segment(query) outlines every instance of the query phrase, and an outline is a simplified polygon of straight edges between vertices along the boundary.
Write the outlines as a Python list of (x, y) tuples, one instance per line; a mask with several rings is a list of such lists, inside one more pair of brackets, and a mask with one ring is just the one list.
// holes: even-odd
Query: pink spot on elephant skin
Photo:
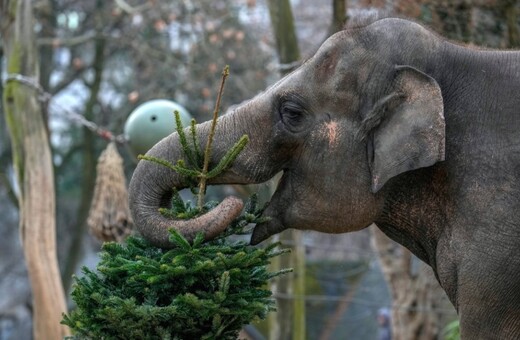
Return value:
[(337, 146), (339, 137), (338, 126), (337, 122), (333, 121), (329, 121), (324, 124), (325, 133), (327, 138), (328, 138), (330, 148), (334, 148)]

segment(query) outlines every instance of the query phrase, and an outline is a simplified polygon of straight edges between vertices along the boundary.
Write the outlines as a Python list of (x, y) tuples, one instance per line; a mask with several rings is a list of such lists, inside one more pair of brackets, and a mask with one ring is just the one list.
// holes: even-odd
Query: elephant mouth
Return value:
[(251, 245), (256, 245), (267, 239), (271, 236), (280, 232), (286, 229), (286, 228), (278, 218), (270, 217), (269, 221), (256, 225), (253, 232), (250, 242)]
[(285, 221), (285, 216), (286, 210), (282, 208), (284, 200), (286, 204), (289, 199), (284, 199), (285, 194), (287, 191), (287, 186), (289, 185), (288, 174), (285, 170), (282, 177), (280, 180), (274, 193), (262, 216), (268, 218), (268, 221), (256, 225), (253, 232), (250, 243), (254, 245), (258, 244), (273, 235), (283, 231), (287, 228)]

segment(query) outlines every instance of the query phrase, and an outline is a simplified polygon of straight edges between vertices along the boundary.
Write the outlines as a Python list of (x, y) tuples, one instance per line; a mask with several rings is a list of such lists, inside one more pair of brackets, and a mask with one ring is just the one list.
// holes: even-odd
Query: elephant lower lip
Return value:
[(280, 232), (286, 229), (285, 227), (278, 218), (268, 216), (270, 219), (266, 222), (256, 225), (252, 234), (250, 242), (253, 245), (259, 244), (261, 242), (267, 239), (271, 236)]
[(269, 237), (270, 236), (266, 234), (266, 230), (264, 229), (263, 229), (262, 225), (257, 225), (254, 230), (250, 240), (250, 244), (252, 245), (256, 245), (263, 241)]

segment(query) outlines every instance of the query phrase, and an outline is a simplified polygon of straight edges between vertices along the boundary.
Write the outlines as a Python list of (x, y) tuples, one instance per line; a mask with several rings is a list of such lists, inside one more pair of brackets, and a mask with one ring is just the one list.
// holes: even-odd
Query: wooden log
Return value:
[[(56, 242), (55, 193), (53, 167), (46, 126), (43, 118), (38, 91), (26, 84), (11, 79), (5, 86), (3, 99), (6, 119), (12, 142), (13, 160), (19, 192), (18, 197), (20, 216), (19, 226), (33, 297), (33, 333), (35, 339), (60, 339), (69, 334), (68, 328), (60, 324), (62, 313), (66, 311), (66, 304), (57, 261)], [(39, 77), (38, 51), (33, 30), (34, 26), (32, 4), (31, 0), (3, 1), (1, 8), (3, 45), (7, 63), (8, 75), (19, 74), (37, 81)]]

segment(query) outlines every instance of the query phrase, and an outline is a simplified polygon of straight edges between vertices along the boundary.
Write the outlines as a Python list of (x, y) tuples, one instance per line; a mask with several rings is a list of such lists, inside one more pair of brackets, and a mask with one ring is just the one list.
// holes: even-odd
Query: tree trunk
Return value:
[[(68, 334), (68, 329), (60, 324), (62, 313), (66, 312), (66, 304), (57, 261), (56, 244), (54, 175), (47, 133), (38, 98), (38, 93), (32, 88), (15, 81), (9, 81), (4, 88), (4, 109), (12, 143), (13, 161), (19, 189), (18, 199), (20, 210), (20, 233), (33, 294), (34, 326), (34, 339), (61, 339)], [(20, 74), (38, 81), (39, 77), (38, 56), (33, 29), (34, 25), (31, 0), (6, 0), (1, 3), (0, 11), (2, 15), (1, 25), (7, 65), (7, 73), (12, 74)]]
[(392, 334), (392, 340), (406, 340), (410, 339), (423, 340), (438, 339), (446, 323), (456, 318), (456, 312), (449, 303), (446, 295), (437, 282), (430, 267), (418, 259), (405, 248), (390, 239), (376, 227), (372, 226), (371, 231), (384, 276), (389, 286), (393, 302), (391, 314)]
[(520, 35), (518, 26), (517, 7), (517, 0), (507, 0), (503, 10), (506, 21), (507, 26), (508, 38), (508, 48), (516, 48), (520, 47)]
[[(53, 60), (55, 47), (51, 44), (39, 46), (39, 71), (40, 69), (39, 83), (45, 91), (50, 92), (50, 80), (54, 65), (48, 61)], [(48, 37), (55, 36), (56, 19), (52, 1), (48, 0), (40, 0), (38, 13), (39, 17), (38, 23), (41, 25), (40, 31), (40, 35)], [(49, 134), (49, 127), (48, 106), (47, 108), (48, 102), (44, 102), (42, 105), (42, 113), (44, 117), (44, 122), (46, 125), (48, 136)]]
[(342, 30), (348, 19), (347, 12), (347, 0), (332, 0), (332, 8), (333, 10), (331, 24), (328, 34), (329, 36), (341, 30)]
[[(272, 284), (271, 288), (274, 294), (280, 296), (277, 300), (277, 312), (269, 318), (269, 339), (305, 339), (305, 278), (305, 253), (301, 231), (293, 230), (286, 230), (279, 235), (281, 243), (292, 247), (292, 252), (282, 257), (272, 264), (272, 270), (278, 270), (284, 268), (294, 268), (294, 273), (276, 278)], [(297, 67), (300, 55), (291, 7), (289, 0), (269, 0), (268, 3), (271, 22), (280, 64), (280, 71), (282, 75), (288, 73)]]
[(269, 326), (269, 339), (278, 340), (293, 339), (298, 340), (306, 338), (305, 317), (305, 256), (302, 238), (302, 232), (297, 230), (287, 230), (274, 237), (281, 242), (284, 248), (290, 247), (292, 252), (282, 256), (271, 259), (270, 271), (277, 271), (281, 269), (293, 268), (295, 272), (274, 278), (271, 282), (270, 288), (277, 300), (277, 312), (269, 314), (268, 320)]
[(272, 27), (275, 40), (276, 48), (281, 66), (281, 74), (287, 74), (295, 68), (296, 64), (300, 57), (297, 38), (295, 30), (294, 23), (290, 2), (289, 0), (268, 0), (268, 4)]

